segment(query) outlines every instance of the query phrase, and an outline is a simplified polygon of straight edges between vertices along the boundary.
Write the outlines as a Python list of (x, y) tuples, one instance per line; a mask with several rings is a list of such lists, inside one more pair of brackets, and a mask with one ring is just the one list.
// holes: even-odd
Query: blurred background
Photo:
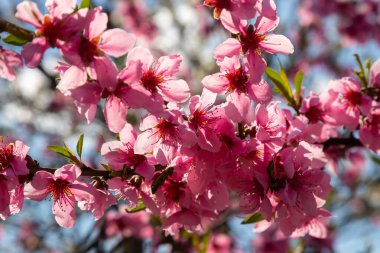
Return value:
[[(295, 46), (295, 53), (289, 57), (265, 55), (269, 64), (277, 70), (280, 61), (291, 77), (300, 69), (305, 72), (305, 93), (323, 91), (330, 80), (353, 74), (353, 69), (357, 69), (354, 54), (359, 54), (362, 59), (369, 59), (373, 62), (380, 57), (380, 0), (277, 0), (278, 14), (281, 19), (280, 26), (274, 32), (288, 36)], [(333, 164), (328, 166), (338, 166), (338, 175), (332, 175), (334, 190), (329, 199), (327, 209), (333, 213), (330, 226), (330, 237), (321, 241), (310, 237), (294, 240), (277, 238), (271, 230), (261, 234), (254, 233), (251, 225), (240, 225), (239, 215), (226, 213), (226, 222), (215, 224), (205, 252), (380, 252), (380, 158), (365, 151), (336, 150), (339, 154)], [(16, 81), (10, 83), (0, 79), (0, 134), (8, 139), (21, 139), (31, 148), (30, 155), (46, 167), (59, 167), (66, 161), (47, 149), (47, 145), (60, 145), (64, 142), (73, 149), (80, 134), (85, 133), (83, 152), (84, 161), (95, 168), (101, 161), (98, 151), (104, 141), (115, 139), (106, 127), (100, 110), (91, 126), (78, 114), (71, 100), (56, 90), (57, 74), (54, 70), (60, 57), (58, 51), (50, 49), (39, 67), (34, 69), (20, 68)], [(47, 200), (42, 202), (25, 201), (22, 212), (0, 223), (0, 252), (149, 252), (159, 244), (158, 252), (191, 252), (191, 243), (184, 239), (173, 242), (175, 238), (163, 237), (153, 219), (144, 213), (126, 214), (122, 207), (112, 207), (101, 221), (95, 222), (91, 214), (79, 212), (76, 226), (72, 229), (63, 229), (56, 224), (50, 210), (52, 202)], [(109, 14), (109, 28), (121, 27), (139, 36), (137, 44), (149, 47), (156, 56), (167, 54), (181, 54), (185, 60), (181, 67), (180, 77), (188, 81), (194, 94), (199, 94), (202, 88), (200, 82), (203, 76), (219, 72), (211, 53), (214, 48), (230, 35), (212, 17), (212, 10), (202, 5), (201, 0), (92, 0), (93, 5), (100, 6)], [(1, 0), (0, 5), (0, 17), (31, 30), (29, 25), (22, 24), (14, 18), (15, 8), (20, 0)], [(139, 119), (140, 111), (130, 110), (128, 121), (135, 124)], [(124, 58), (114, 59), (120, 68), (124, 66)], [(45, 14), (44, 0), (35, 1)], [(2, 44), (5, 48), (20, 52), (20, 48)]]

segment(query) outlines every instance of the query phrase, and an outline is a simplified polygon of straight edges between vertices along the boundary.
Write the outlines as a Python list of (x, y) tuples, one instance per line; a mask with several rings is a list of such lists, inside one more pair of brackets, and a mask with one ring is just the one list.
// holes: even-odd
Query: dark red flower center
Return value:
[(180, 137), (179, 134), (177, 127), (177, 125), (171, 122), (170, 122), (166, 119), (163, 118), (159, 120), (161, 121), (153, 128), (157, 129), (158, 138), (162, 140), (163, 143), (177, 143)]
[(83, 62), (87, 65), (91, 63), (93, 61), (95, 56), (99, 56), (103, 54), (101, 50), (98, 48), (98, 44), (101, 38), (100, 39), (100, 36), (94, 38), (91, 40), (86, 39), (88, 38), (82, 37), (79, 46), (78, 52)]
[(0, 170), (1, 170), (5, 169), (10, 166), (10, 162), (12, 161), (14, 157), (13, 150), (14, 148), (13, 144), (9, 144), (5, 146), (4, 143), (3, 145), (0, 149)]
[(143, 74), (143, 75), (140, 80), (141, 85), (143, 85), (145, 89), (149, 90), (150, 92), (155, 93), (157, 92), (158, 85), (164, 81), (164, 78), (161, 76), (156, 74), (152, 68), (149, 68), (149, 70)]
[(196, 129), (203, 128), (205, 128), (209, 122), (209, 118), (206, 113), (206, 111), (201, 109), (197, 109), (190, 117), (189, 120), (193, 125)]
[(185, 183), (183, 182), (178, 182), (171, 180), (166, 180), (164, 185), (162, 187), (163, 192), (167, 202), (171, 202), (178, 203), (180, 199), (181, 196), (183, 195), (185, 187)]
[(73, 195), (69, 187), (70, 183), (67, 181), (60, 179), (56, 179), (56, 180), (50, 183), (47, 188), (47, 193), (51, 195), (51, 197), (54, 201), (58, 201), (59, 205), (62, 207), (63, 204), (67, 205), (67, 203), (71, 204), (70, 197), (73, 196)]
[(229, 82), (227, 89), (228, 92), (231, 92), (235, 90), (239, 92), (240, 93), (245, 93), (247, 92), (247, 88), (246, 86), (248, 82), (249, 78), (248, 76), (243, 69), (244, 68), (238, 68), (240, 69), (236, 69), (232, 72), (229, 72), (225, 74), (225, 76), (228, 80)]
[(48, 42), (51, 47), (56, 47), (57, 40), (60, 39), (61, 33), (60, 35), (61, 27), (61, 22), (53, 23), (50, 17), (49, 16), (45, 16), (44, 19), (43, 27), (35, 32), (39, 36), (44, 36)]
[(348, 102), (349, 104), (353, 106), (357, 106), (361, 105), (362, 101), (362, 94), (359, 92), (353, 91), (351, 90), (345, 94), (344, 97)]
[(324, 113), (320, 106), (311, 106), (305, 113), (305, 115), (311, 123), (316, 123), (323, 120), (323, 117)]
[(238, 37), (242, 45), (242, 49), (243, 53), (245, 53), (249, 51), (256, 54), (260, 54), (261, 53), (260, 46), (260, 42), (261, 42), (265, 39), (265, 35), (263, 34), (257, 34), (255, 30), (254, 29), (253, 25), (249, 25), (247, 29), (245, 34), (239, 34)]

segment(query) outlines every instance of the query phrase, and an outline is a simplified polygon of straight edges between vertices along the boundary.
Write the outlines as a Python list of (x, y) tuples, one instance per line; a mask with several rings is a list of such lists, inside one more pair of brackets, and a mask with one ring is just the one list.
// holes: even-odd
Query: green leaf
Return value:
[(157, 191), (159, 187), (163, 185), (168, 176), (168, 174), (164, 172), (162, 172), (153, 182), (151, 188), (151, 190), (153, 194)]
[(77, 153), (79, 156), (81, 160), (82, 155), (83, 143), (84, 138), (84, 134), (81, 134), (77, 142), (76, 149), (77, 149)]
[(301, 70), (297, 72), (294, 81), (294, 85), (296, 92), (297, 104), (299, 105), (301, 101), (301, 91), (304, 74)]
[(242, 221), (241, 224), (249, 224), (256, 223), (260, 221), (264, 220), (264, 218), (260, 213), (256, 212), (256, 213), (251, 214)]
[(165, 181), (169, 176), (170, 175), (172, 175), (174, 171), (174, 169), (173, 167), (169, 167), (162, 171), (162, 172), (153, 182), (151, 188), (151, 190), (153, 194), (157, 191), (159, 187), (163, 185)]
[(289, 97), (293, 97), (292, 91), (289, 81), (287, 77), (287, 75), (281, 63), (279, 64), (280, 66), (280, 76), (287, 91), (287, 93), (291, 96)]
[(80, 7), (80, 9), (85, 8), (91, 8), (91, 0), (82, 0)]
[(202, 238), (202, 246), (200, 250), (200, 253), (207, 253), (207, 248), (209, 240), (211, 236), (211, 232), (209, 229), (208, 231)]
[(127, 213), (135, 213), (145, 210), (146, 207), (144, 207), (146, 206), (142, 203), (138, 205), (134, 208), (130, 210), (126, 209), (125, 209)]
[(71, 158), (71, 156), (69, 152), (63, 147), (59, 146), (48, 146), (48, 149), (54, 152), (67, 158)]
[(22, 46), (29, 42), (29, 40), (21, 38), (18, 37), (12, 34), (9, 34), (7, 37), (3, 38), (3, 40), (5, 43), (17, 46)]
[(111, 167), (110, 166), (106, 164), (100, 163), (103, 168), (107, 171), (112, 172), (113, 171)]
[(286, 86), (287, 86), (284, 82), (280, 74), (278, 73), (273, 69), (267, 66), (266, 73), (268, 77), (278, 89), (281, 93), (285, 97), (288, 102), (288, 103), (292, 104), (293, 103), (293, 99), (290, 91), (290, 94)]

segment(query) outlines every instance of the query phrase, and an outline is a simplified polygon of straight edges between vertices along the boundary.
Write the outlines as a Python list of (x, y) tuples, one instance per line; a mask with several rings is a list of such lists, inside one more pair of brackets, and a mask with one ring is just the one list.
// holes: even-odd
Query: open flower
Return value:
[[(38, 171), (33, 177), (32, 181), (25, 186), (25, 197), (29, 198), (33, 200), (41, 201), (49, 195), (53, 201), (52, 211), (58, 224), (63, 227), (69, 228), (74, 226), (76, 217), (75, 206), (75, 202), (80, 202), (95, 203), (95, 198), (92, 192), (96, 191), (93, 186), (83, 182), (77, 181), (77, 178), (81, 175), (81, 170), (76, 165), (68, 164), (55, 171), (54, 175), (45, 171)], [(96, 201), (102, 201), (101, 199), (97, 199)]]

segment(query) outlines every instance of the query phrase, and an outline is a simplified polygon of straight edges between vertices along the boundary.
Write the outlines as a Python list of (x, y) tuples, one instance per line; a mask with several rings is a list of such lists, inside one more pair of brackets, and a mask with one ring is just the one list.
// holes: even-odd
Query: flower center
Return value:
[(163, 143), (177, 143), (180, 137), (178, 132), (177, 125), (163, 118), (160, 121), (154, 128), (156, 128), (158, 132), (157, 132), (159, 139), (161, 139)]
[(178, 203), (180, 199), (184, 192), (185, 184), (184, 182), (176, 182), (172, 180), (166, 180), (164, 185), (162, 187), (166, 200), (166, 201), (176, 203)]
[(240, 93), (246, 93), (247, 91), (246, 85), (248, 81), (248, 77), (242, 67), (238, 69), (236, 69), (232, 72), (229, 72), (225, 74), (225, 76), (228, 80), (229, 82), (227, 89), (228, 92), (231, 92), (235, 90), (239, 92)]
[(156, 74), (152, 68), (149, 68), (149, 70), (143, 74), (142, 78), (141, 76), (140, 82), (144, 87), (146, 89), (153, 93), (156, 93), (158, 85), (164, 81), (164, 79), (162, 76), (156, 75)]
[(246, 31), (246, 34), (239, 34), (238, 37), (242, 45), (242, 49), (243, 53), (250, 51), (256, 54), (260, 54), (261, 53), (260, 46), (260, 42), (264, 40), (266, 35), (262, 34), (257, 34), (254, 29), (253, 25), (249, 25)]
[(13, 150), (14, 146), (12, 144), (8, 144), (7, 146), (4, 145), (4, 143), (0, 149), (0, 170), (6, 169), (6, 168), (10, 166), (10, 162), (12, 161), (14, 157)]
[(362, 94), (360, 92), (356, 92), (351, 90), (344, 95), (344, 99), (346, 99), (349, 104), (353, 106), (357, 106), (361, 105), (362, 101)]
[(311, 123), (316, 123), (323, 120), (324, 111), (323, 113), (322, 109), (318, 106), (311, 106), (305, 113), (305, 115)]
[(51, 47), (55, 47), (56, 45), (56, 43), (60, 36), (61, 25), (60, 21), (59, 23), (53, 23), (50, 17), (49, 16), (45, 16), (44, 19), (43, 27), (35, 32), (39, 36), (44, 36), (48, 42)]
[(47, 188), (47, 193), (51, 194), (51, 197), (54, 201), (58, 201), (59, 205), (62, 207), (63, 204), (67, 205), (67, 203), (71, 204), (73, 202), (69, 201), (69, 200), (72, 195), (73, 195), (69, 187), (70, 183), (64, 180), (60, 179), (56, 179), (55, 181), (50, 183)]
[(209, 119), (206, 114), (206, 111), (201, 109), (197, 109), (190, 117), (189, 121), (193, 124), (196, 129), (201, 128), (205, 128), (209, 122)]
[(98, 49), (98, 44), (101, 38), (100, 39), (100, 36), (94, 38), (91, 40), (86, 39), (88, 38), (82, 37), (81, 39), (78, 51), (79, 51), (79, 54), (83, 62), (87, 65), (91, 63), (94, 59), (95, 56), (98, 56), (103, 54), (99, 48)]

